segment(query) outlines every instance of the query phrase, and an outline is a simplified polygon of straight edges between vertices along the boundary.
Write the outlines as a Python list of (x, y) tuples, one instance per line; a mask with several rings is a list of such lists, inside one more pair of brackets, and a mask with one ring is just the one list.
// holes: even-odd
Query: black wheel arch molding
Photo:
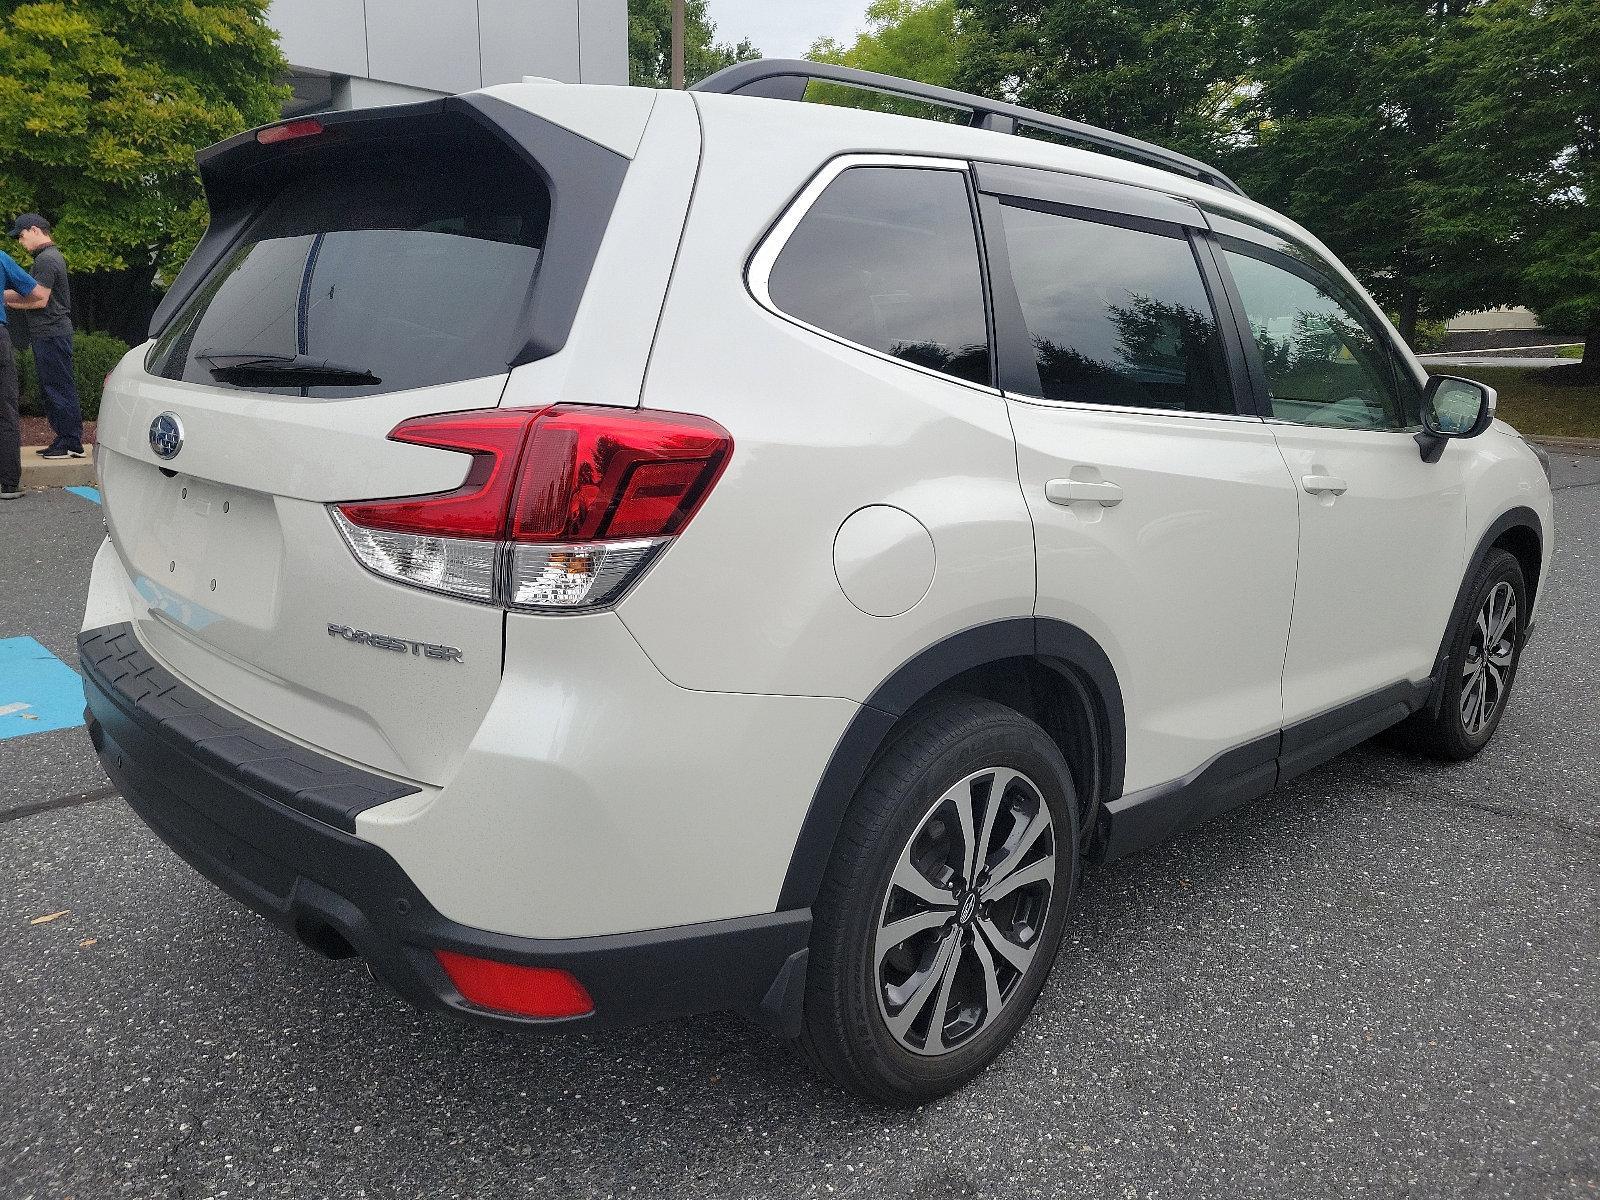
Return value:
[[(1437, 712), (1443, 697), (1443, 682), (1450, 649), (1464, 622), (1471, 620), (1471, 585), (1491, 549), (1501, 544), (1508, 534), (1514, 534), (1507, 547), (1523, 567), (1531, 617), (1541, 582), (1547, 536), (1538, 513), (1528, 506), (1515, 506), (1502, 513), (1483, 532), (1464, 568), (1456, 600), (1438, 649), (1432, 671), (1433, 687), (1423, 707), (1431, 715)], [(1525, 640), (1531, 627), (1531, 620), (1522, 627)]]
[(1092, 635), (1070, 623), (1047, 617), (1016, 617), (973, 626), (942, 639), (905, 662), (875, 689), (842, 734), (819, 782), (803, 822), (778, 899), (778, 911), (806, 908), (814, 902), (846, 811), (855, 794), (904, 717), (920, 703), (977, 669), (1020, 659), (1051, 673), (1060, 684), (1075, 691), (1091, 722), (1088, 750), (1093, 779), (1073, 781), (1089, 805), (1085, 824), (1091, 824), (1103, 801), (1121, 794), (1125, 772), (1126, 728), (1122, 691), (1110, 659)]

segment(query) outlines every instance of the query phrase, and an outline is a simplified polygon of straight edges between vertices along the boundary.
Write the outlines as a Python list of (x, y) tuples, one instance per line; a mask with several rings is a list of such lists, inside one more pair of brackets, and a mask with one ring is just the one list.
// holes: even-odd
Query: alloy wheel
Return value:
[(891, 1034), (902, 1047), (922, 1055), (944, 1055), (966, 1044), (990, 1025), (1017, 993), (1040, 944), (1057, 872), (1055, 830), (1049, 807), (1036, 785), (1019, 771), (997, 766), (974, 772), (947, 789), (930, 808), (902, 850), (879, 912), (872, 971), (880, 1012)]
[(1490, 592), (1478, 614), (1466, 655), (1460, 699), (1460, 712), (1464, 731), (1475, 738), (1492, 723), (1506, 697), (1516, 653), (1517, 631), (1517, 603), (1515, 591), (1510, 582), (1500, 581)]

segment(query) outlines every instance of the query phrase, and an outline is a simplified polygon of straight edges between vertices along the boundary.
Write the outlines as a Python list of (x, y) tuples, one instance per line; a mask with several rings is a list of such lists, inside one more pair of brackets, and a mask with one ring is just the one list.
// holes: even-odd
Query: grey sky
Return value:
[(747, 36), (768, 57), (801, 57), (817, 37), (827, 35), (848, 43), (861, 28), (868, 0), (708, 0), (708, 14), (717, 27), (717, 41), (734, 43)]

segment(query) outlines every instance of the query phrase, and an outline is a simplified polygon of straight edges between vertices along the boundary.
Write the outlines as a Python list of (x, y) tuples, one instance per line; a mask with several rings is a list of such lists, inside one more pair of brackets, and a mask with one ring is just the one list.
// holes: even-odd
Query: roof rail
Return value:
[(1133, 159), (1242, 196), (1244, 191), (1222, 172), (1178, 152), (1099, 127), (980, 96), (882, 74), (811, 60), (767, 59), (733, 64), (698, 83), (690, 90), (802, 101), (810, 82), (835, 83), (970, 112), (969, 126), (1014, 135), (1025, 126), (1060, 135), (1093, 147), (1114, 151)]

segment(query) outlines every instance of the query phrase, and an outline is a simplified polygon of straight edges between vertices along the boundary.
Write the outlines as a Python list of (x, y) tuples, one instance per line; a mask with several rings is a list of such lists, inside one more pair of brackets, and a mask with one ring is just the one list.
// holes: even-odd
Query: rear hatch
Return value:
[(555, 358), (563, 348), (630, 162), (625, 156), (496, 97), (479, 94), (412, 106), (328, 115), (253, 131), (202, 153), (200, 166), (212, 212), (210, 229), (157, 313), (144, 363), (131, 356), (110, 379), (100, 425), (99, 468), (112, 542), (126, 572), (139, 638), (182, 677), (220, 702), (297, 739), (364, 765), (426, 783), (446, 783), (494, 695), (502, 673), (503, 609), (393, 582), (362, 566), (339, 530), (329, 504), (452, 492), (479, 469), (479, 457), (389, 437), (411, 417), (496, 408), (513, 368)]

